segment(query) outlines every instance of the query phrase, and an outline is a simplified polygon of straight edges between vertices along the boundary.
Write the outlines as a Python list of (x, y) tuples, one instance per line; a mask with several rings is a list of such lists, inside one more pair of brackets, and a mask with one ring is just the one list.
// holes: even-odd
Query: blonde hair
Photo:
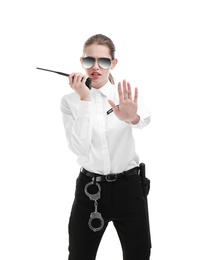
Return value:
[[(108, 37), (102, 34), (96, 34), (87, 39), (88, 40), (84, 43), (83, 52), (84, 54), (87, 47), (93, 44), (103, 45), (108, 47), (109, 48), (109, 52), (113, 61), (115, 58), (115, 46), (112, 40)], [(111, 73), (109, 73), (109, 80), (111, 84), (115, 84), (114, 79)]]

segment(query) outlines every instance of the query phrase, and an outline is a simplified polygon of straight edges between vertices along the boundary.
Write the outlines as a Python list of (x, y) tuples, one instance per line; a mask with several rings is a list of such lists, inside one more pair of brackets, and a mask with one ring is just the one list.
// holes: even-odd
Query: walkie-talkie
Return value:
[[(67, 77), (70, 75), (62, 72), (46, 69), (37, 67), (37, 69), (38, 69), (51, 72), (56, 73), (60, 75), (67, 76)], [(85, 83), (88, 88), (91, 89), (92, 85), (92, 79), (91, 78), (87, 78), (86, 82)]]

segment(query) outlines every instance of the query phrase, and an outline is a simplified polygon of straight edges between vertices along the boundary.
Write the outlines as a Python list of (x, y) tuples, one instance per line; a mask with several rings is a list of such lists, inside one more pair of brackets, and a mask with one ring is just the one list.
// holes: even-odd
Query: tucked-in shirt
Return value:
[(107, 114), (107, 111), (111, 109), (111, 107), (107, 100), (111, 99), (117, 106), (119, 102), (118, 94), (116, 85), (108, 83), (99, 89), (91, 88), (92, 96), (91, 101), (84, 101), (80, 100), (79, 95), (75, 92), (64, 95), (61, 100), (61, 108), (66, 136), (70, 150), (77, 155), (77, 161), (79, 165), (89, 171), (101, 174), (120, 173), (139, 165), (139, 158), (135, 149), (135, 142), (133, 132), (136, 128), (142, 129), (144, 127), (150, 122), (150, 113), (145, 107), (140, 97), (138, 97), (138, 109), (137, 113), (140, 117), (140, 121), (136, 124), (119, 120), (113, 112)]

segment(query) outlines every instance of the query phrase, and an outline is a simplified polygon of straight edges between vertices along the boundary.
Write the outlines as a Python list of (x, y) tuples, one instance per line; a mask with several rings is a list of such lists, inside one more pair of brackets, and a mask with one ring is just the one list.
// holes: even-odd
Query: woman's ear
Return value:
[(80, 57), (80, 62), (83, 68), (82, 61), (82, 57)]
[(118, 62), (118, 61), (119, 60), (116, 59), (112, 60), (111, 70), (115, 68), (115, 67)]

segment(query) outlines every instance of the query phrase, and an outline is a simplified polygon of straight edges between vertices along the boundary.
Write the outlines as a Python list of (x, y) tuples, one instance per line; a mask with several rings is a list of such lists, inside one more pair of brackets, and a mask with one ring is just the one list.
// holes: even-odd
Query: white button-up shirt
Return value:
[(113, 100), (114, 104), (119, 104), (118, 94), (116, 85), (112, 85), (111, 83), (108, 83), (100, 89), (91, 88), (92, 96), (92, 101), (81, 101), (77, 93), (74, 92), (63, 96), (61, 103), (61, 108), (66, 135), (69, 147), (78, 157), (77, 162), (78, 160), (79, 165), (89, 171), (101, 174), (119, 173), (130, 169), (139, 165), (139, 160), (138, 156), (135, 150), (135, 143), (133, 133), (134, 128), (142, 128), (150, 122), (150, 114), (139, 97), (138, 100), (138, 110), (137, 114), (140, 116), (140, 120), (138, 124), (134, 125), (130, 123), (119, 120), (113, 112), (107, 115), (107, 112), (111, 107), (107, 99)]

